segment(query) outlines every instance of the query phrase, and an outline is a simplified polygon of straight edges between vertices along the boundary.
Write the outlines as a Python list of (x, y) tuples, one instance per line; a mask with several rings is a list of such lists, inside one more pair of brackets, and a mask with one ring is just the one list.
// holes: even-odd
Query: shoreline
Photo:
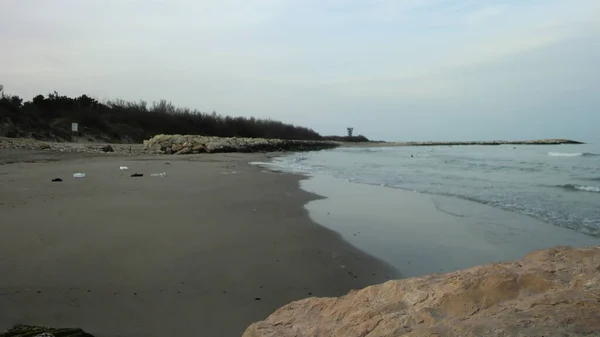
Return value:
[[(600, 238), (571, 229), (552, 224), (531, 216), (455, 197), (432, 194), (348, 181), (320, 174), (302, 174), (308, 178), (301, 181), (300, 185), (303, 190), (323, 197), (309, 202), (305, 207), (314, 221), (341, 234), (343, 238), (358, 248), (390, 264), (399, 271), (403, 278), (450, 272), (485, 264), (517, 259), (531, 251), (561, 246), (583, 247), (600, 245)], [(271, 161), (266, 163), (253, 163), (266, 169), (282, 172), (294, 172)]]
[[(4, 193), (0, 197), (0, 221), (4, 226), (0, 242), (0, 295), (0, 330), (6, 330), (17, 324), (80, 328), (96, 336), (151, 336), (182, 335), (201, 329), (202, 333), (213, 336), (240, 336), (248, 325), (265, 317), (278, 308), (292, 301), (314, 296), (331, 297), (399, 277), (395, 269), (350, 244), (337, 233), (311, 220), (303, 205), (320, 197), (300, 189), (301, 175), (266, 172), (247, 163), (268, 160), (269, 154), (222, 154), (179, 156), (119, 156), (59, 154), (41, 159), (35, 153), (24, 151), (20, 154), (21, 162), (0, 166), (0, 180)], [(86, 172), (87, 178), (76, 179), (71, 176), (73, 172)], [(151, 177), (149, 173), (166, 171), (166, 177)], [(145, 173), (139, 178), (129, 177), (132, 172)], [(55, 177), (63, 177), (63, 182), (50, 182)], [(129, 166), (129, 171), (120, 171), (118, 166)]]
[(324, 198), (311, 201), (305, 206), (314, 221), (341, 234), (343, 238), (358, 248), (390, 264), (400, 272), (404, 278), (451, 272), (485, 264), (517, 259), (533, 251), (560, 246), (583, 247), (600, 246), (600, 238), (544, 222), (533, 217), (458, 198), (352, 182), (320, 175), (315, 175), (301, 182), (301, 186), (305, 191), (323, 196)]

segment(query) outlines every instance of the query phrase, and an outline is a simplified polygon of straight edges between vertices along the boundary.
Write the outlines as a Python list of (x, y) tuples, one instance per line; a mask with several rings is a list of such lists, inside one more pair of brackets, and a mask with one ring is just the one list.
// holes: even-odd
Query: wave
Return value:
[(600, 154), (592, 153), (588, 152), (578, 153), (572, 153), (554, 152), (548, 152), (548, 156), (565, 157), (577, 157), (581, 156), (585, 157), (600, 156)]
[(591, 192), (600, 193), (600, 187), (593, 186), (589, 186), (573, 184), (565, 184), (567, 185), (562, 185), (556, 186), (562, 188), (569, 190), (576, 191)]
[(308, 156), (304, 155), (297, 155), (292, 157), (292, 161), (295, 162), (295, 163), (304, 161), (308, 159)]
[(352, 149), (352, 151), (347, 151), (345, 152), (362, 153), (372, 153), (381, 152), (381, 149), (373, 148), (355, 148), (357, 149)]
[(349, 153), (356, 154), (373, 153), (388, 152), (393, 151), (398, 149), (391, 147), (339, 147), (334, 150), (336, 152)]

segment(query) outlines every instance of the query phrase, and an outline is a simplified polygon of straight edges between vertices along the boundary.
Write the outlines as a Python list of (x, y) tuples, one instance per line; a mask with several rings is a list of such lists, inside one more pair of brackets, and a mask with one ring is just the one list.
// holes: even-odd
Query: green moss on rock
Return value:
[(18, 325), (5, 332), (0, 334), (0, 337), (38, 337), (36, 336), (45, 337), (95, 337), (81, 329), (75, 328), (53, 328), (34, 326), (22, 325)]

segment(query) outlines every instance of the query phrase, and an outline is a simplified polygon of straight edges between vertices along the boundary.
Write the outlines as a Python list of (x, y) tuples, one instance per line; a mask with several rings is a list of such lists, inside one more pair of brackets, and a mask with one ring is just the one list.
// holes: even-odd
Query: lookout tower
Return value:
[(347, 129), (348, 137), (352, 137), (353, 131), (353, 127), (348, 127)]

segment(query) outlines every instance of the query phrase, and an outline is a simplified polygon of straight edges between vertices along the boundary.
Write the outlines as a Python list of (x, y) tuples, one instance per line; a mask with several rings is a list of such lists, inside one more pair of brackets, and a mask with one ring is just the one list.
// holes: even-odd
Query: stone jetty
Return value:
[(156, 154), (176, 154), (181, 155), (186, 154), (209, 153), (236, 152), (266, 152), (289, 151), (310, 151), (334, 148), (340, 145), (336, 142), (326, 141), (294, 140), (253, 138), (217, 137), (209, 136), (187, 135), (166, 135), (160, 134), (148, 140), (144, 141), (144, 148), (147, 153)]
[(449, 146), (480, 145), (550, 145), (573, 144), (585, 144), (582, 142), (566, 139), (540, 139), (538, 140), (510, 141), (503, 140), (487, 141), (435, 141), (413, 142), (397, 142), (385, 143), (394, 146)]

